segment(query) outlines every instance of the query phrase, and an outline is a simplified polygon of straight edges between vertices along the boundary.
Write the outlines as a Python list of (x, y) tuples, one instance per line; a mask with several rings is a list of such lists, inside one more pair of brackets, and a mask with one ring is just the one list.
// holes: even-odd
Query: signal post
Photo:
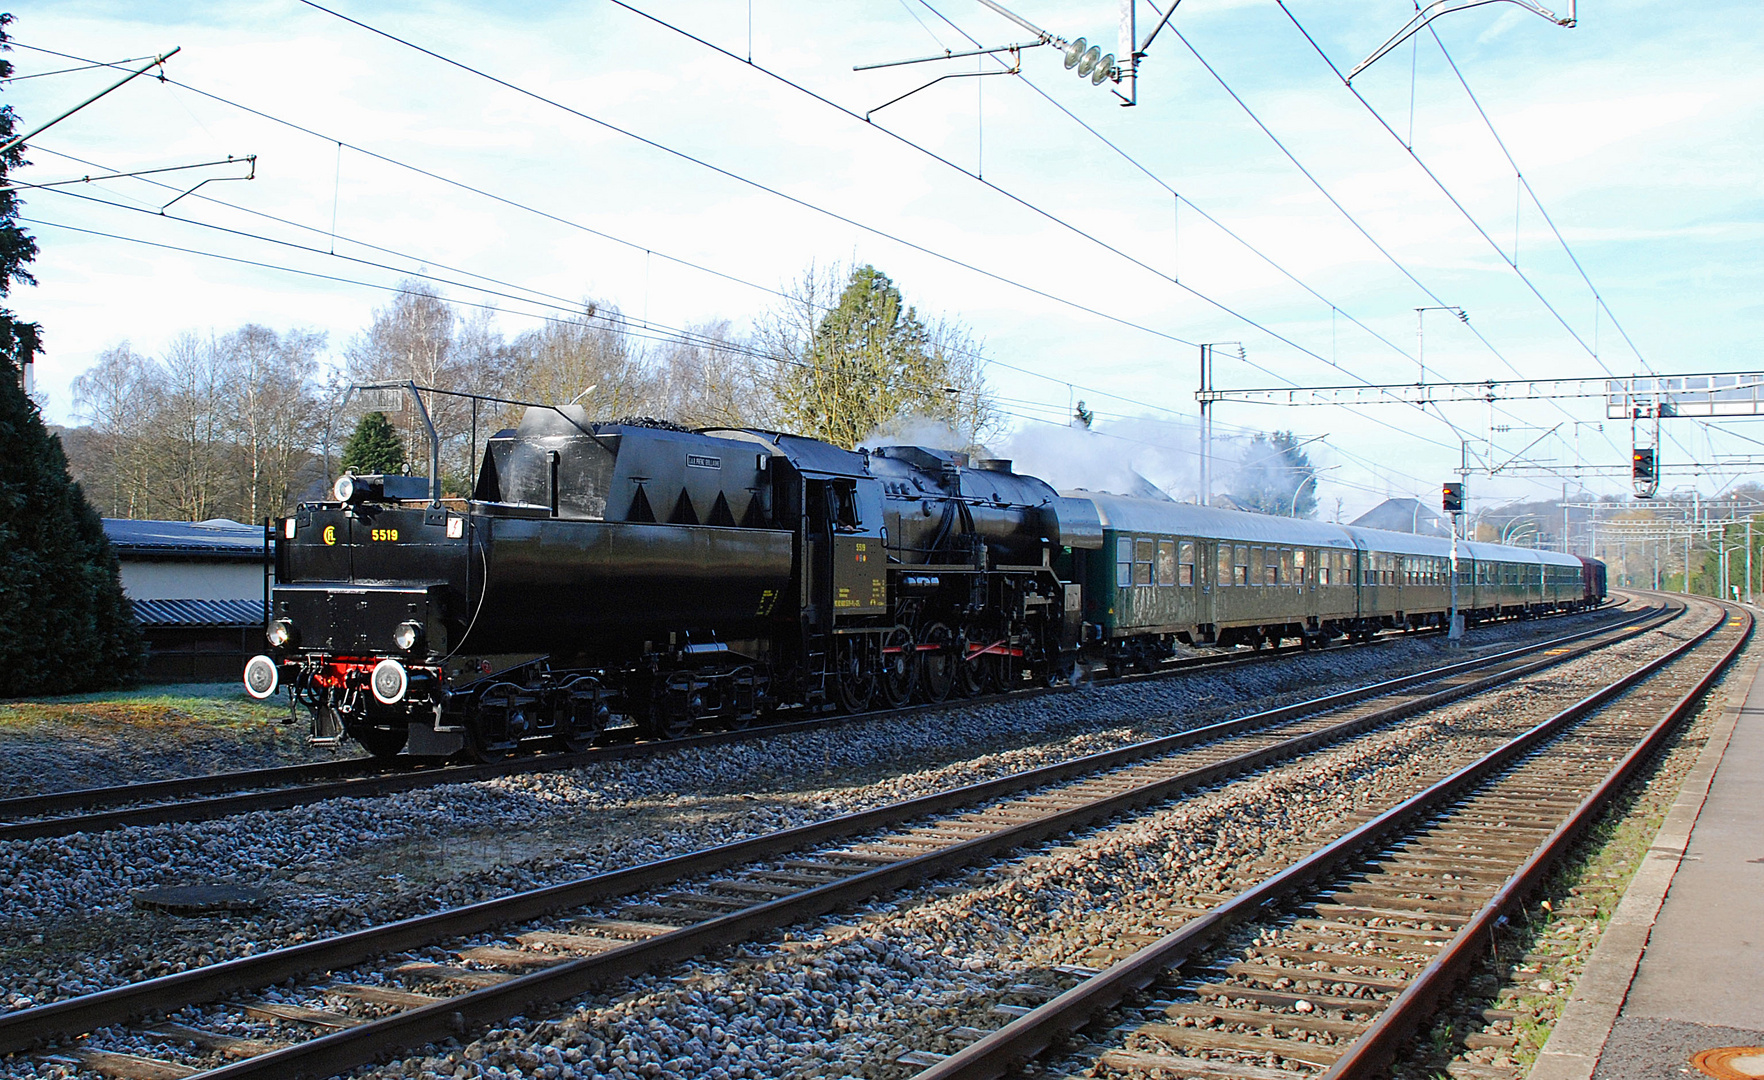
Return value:
[(1463, 510), (1464, 485), (1463, 481), (1444, 483), (1442, 487), (1442, 508), (1449, 516), (1451, 536), (1450, 565), (1448, 643), (1451, 648), (1461, 646), (1464, 633), (1463, 620), (1459, 610), (1458, 598), (1459, 556), (1458, 548), (1459, 518)]

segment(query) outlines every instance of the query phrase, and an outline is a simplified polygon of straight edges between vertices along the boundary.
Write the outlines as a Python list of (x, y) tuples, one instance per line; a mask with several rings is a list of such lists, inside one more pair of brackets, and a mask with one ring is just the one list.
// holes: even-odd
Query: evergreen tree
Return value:
[[(894, 282), (874, 266), (854, 267), (836, 302), (813, 322), (812, 330), (794, 342), (788, 329), (764, 333), (788, 362), (781, 364), (776, 392), (781, 420), (789, 430), (849, 448), (896, 422), (919, 419), (942, 422), (957, 438), (973, 444), (993, 422), (991, 396), (979, 371), (978, 349), (965, 330), (947, 321), (927, 325), (905, 301)], [(804, 291), (804, 308), (819, 300), (819, 281), (810, 280)]]
[(1237, 471), (1232, 478), (1229, 491), (1232, 501), (1243, 510), (1273, 515), (1308, 518), (1316, 514), (1316, 470), (1293, 432), (1275, 431), (1272, 436), (1256, 435), (1249, 444)]
[[(18, 320), (10, 310), (0, 308), (0, 553), (0, 696), (74, 692), (120, 684), (138, 673), (142, 655), (141, 636), (121, 587), (118, 564), (103, 532), (101, 520), (70, 477), (60, 441), (47, 431), (36, 404), (23, 390), (23, 369), (42, 351), (39, 325)], [(0, 158), (0, 298), (8, 295), (13, 282), (35, 283), (24, 267), (36, 254), (36, 242), (18, 227), (16, 194), (2, 187), (7, 173), (23, 164), (22, 148), (15, 147)], [(16, 124), (11, 106), (0, 106), (0, 139), (10, 138)], [(0, 15), (0, 48), (4, 48), (11, 15)], [(12, 64), (0, 58), (0, 80), (11, 75)]]
[(371, 411), (361, 417), (343, 450), (342, 463), (345, 470), (358, 474), (399, 474), (406, 460), (402, 444), (395, 429), (383, 412)]

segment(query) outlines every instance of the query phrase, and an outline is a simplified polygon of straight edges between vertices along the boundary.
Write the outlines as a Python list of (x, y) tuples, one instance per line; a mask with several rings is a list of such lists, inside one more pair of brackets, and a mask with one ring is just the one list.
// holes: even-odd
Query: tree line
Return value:
[[(346, 447), (370, 413), (388, 413), (404, 461), (426, 474), (429, 444), (416, 411), (393, 395), (349, 394), (349, 386), (397, 381), (513, 402), (581, 406), (596, 421), (649, 415), (691, 427), (747, 426), (790, 431), (849, 447), (906, 418), (935, 421), (972, 446), (997, 430), (999, 415), (983, 373), (982, 344), (957, 320), (922, 317), (886, 274), (864, 266), (810, 268), (742, 335), (720, 320), (661, 333), (609, 306), (585, 301), (579, 311), (508, 336), (489, 310), (460, 311), (427, 282), (407, 281), (327, 366), (324, 334), (247, 325), (223, 334), (178, 336), (158, 355), (142, 354), (125, 341), (105, 351), (74, 383), (74, 411), (85, 425), (61, 431), (73, 472), (103, 516), (195, 520), (222, 517), (255, 522), (321, 493), (349, 461)], [(423, 400), (440, 438), (443, 487), (450, 494), (468, 493), (484, 438), (517, 419), (522, 407), (431, 392)]]

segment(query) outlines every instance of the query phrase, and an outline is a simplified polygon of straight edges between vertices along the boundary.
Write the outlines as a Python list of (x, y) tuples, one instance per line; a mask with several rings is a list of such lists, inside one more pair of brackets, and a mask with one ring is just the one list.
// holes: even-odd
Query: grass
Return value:
[(180, 728), (197, 727), (208, 730), (258, 726), (288, 716), (287, 704), (280, 698), (260, 703), (248, 697), (238, 685), (230, 682), (167, 685), (91, 693), (0, 702), (0, 734), (53, 733), (60, 737), (73, 737), (82, 731), (91, 734), (117, 733), (117, 729), (125, 728), (145, 734), (169, 734)]

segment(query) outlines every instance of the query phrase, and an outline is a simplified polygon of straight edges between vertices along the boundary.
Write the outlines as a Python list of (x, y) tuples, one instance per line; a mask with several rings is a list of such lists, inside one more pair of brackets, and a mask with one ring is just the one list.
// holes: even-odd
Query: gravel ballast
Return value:
[[(16, 1008), (398, 917), (633, 864), (1053, 762), (1458, 658), (1435, 639), (1414, 639), (1368, 649), (1299, 656), (1271, 664), (946, 711), (902, 720), (855, 722), (831, 730), (540, 774), (188, 824), (0, 845), (0, 894), (11, 916), (0, 936), (0, 1004)], [(133, 892), (149, 886), (197, 881), (242, 883), (267, 887), (272, 905), (261, 914), (198, 920), (134, 910)], [(1571, 631), (1602, 615), (1477, 630), (1478, 651)]]

